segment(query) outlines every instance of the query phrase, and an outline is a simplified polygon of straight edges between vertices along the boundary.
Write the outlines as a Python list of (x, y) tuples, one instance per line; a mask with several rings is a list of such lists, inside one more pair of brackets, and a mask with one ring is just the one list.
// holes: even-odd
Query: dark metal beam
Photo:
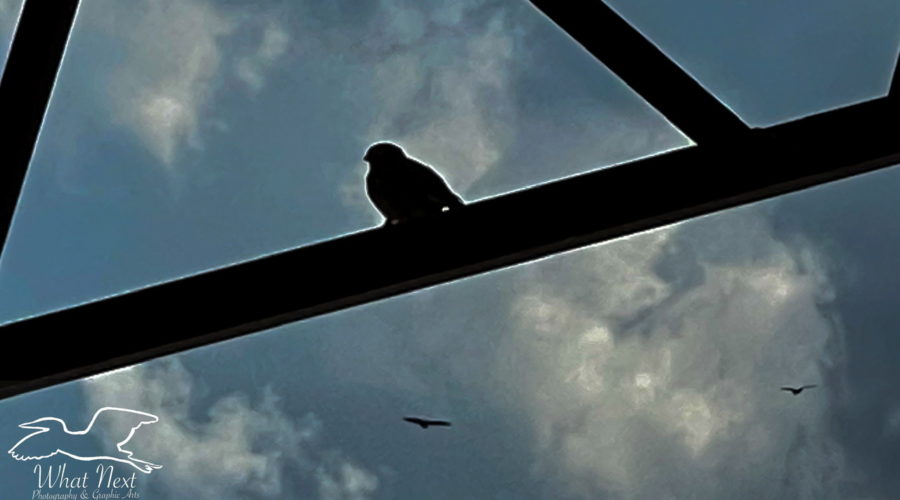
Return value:
[(478, 202), (428, 223), (371, 230), (1, 327), (0, 339), (16, 339), (16, 347), (2, 352), (0, 379), (20, 379), (24, 382), (0, 390), (0, 398), (248, 333), (330, 311), (632, 233), (855, 174), (900, 163), (900, 141), (895, 137), (899, 121), (881, 99), (761, 130), (739, 140), (690, 148)]
[(0, 85), (0, 118), (4, 122), (3, 160), (0, 164), (0, 252), (2, 252), (38, 134), (78, 4), (78, 0), (30, 0), (25, 2)]
[(733, 139), (747, 134), (750, 130), (740, 119), (640, 33), (600, 0), (583, 1), (531, 0), (534, 5), (570, 35), (691, 139), (700, 145)]

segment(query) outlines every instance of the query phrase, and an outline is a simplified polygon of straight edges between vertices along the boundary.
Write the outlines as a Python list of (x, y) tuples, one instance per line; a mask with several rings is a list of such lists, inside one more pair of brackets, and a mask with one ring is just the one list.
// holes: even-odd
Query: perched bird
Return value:
[[(151, 414), (122, 408), (104, 407), (96, 412), (85, 430), (71, 432), (63, 420), (53, 417), (45, 417), (18, 425), (22, 428), (36, 431), (24, 437), (7, 452), (15, 459), (21, 461), (40, 460), (59, 454), (81, 461), (109, 460), (127, 464), (144, 473), (149, 473), (162, 466), (133, 457), (133, 452), (122, 448), (142, 425), (156, 423), (159, 418)], [(106, 431), (108, 435), (113, 429), (128, 430), (127, 435), (118, 436), (115, 449), (107, 449), (98, 454), (97, 442), (104, 442), (96, 438), (97, 430)]]
[(431, 167), (408, 157), (402, 147), (389, 142), (382, 142), (371, 145), (362, 159), (370, 164), (366, 179), (366, 192), (371, 202), (386, 219), (385, 224), (393, 225), (413, 219), (431, 216), (462, 207), (465, 203), (447, 184), (443, 177)]
[(784, 391), (791, 392), (794, 396), (798, 395), (804, 390), (809, 388), (813, 388), (818, 387), (814, 384), (812, 385), (804, 385), (797, 388), (789, 387), (781, 387), (781, 390)]
[(451, 426), (451, 422), (440, 420), (434, 420), (425, 418), (415, 417), (403, 417), (403, 420), (412, 423), (419, 425), (422, 429), (426, 429), (430, 426)]

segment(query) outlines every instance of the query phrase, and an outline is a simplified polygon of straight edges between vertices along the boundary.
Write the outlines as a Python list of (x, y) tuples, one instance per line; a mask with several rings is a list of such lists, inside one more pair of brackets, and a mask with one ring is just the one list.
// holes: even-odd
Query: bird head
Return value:
[(33, 421), (20, 424), (18, 427), (25, 429), (38, 430), (42, 430), (49, 431), (51, 427), (56, 427), (60, 426), (60, 422), (58, 419), (51, 417), (44, 417)]
[(378, 142), (369, 147), (363, 158), (363, 160), (371, 164), (387, 162), (392, 162), (404, 159), (406, 155), (403, 149), (399, 146), (393, 143), (387, 142)]

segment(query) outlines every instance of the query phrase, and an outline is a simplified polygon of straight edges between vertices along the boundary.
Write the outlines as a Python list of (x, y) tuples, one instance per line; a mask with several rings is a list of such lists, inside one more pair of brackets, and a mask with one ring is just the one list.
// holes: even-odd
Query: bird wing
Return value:
[(446, 206), (458, 206), (463, 205), (463, 201), (449, 186), (445, 179), (435, 170), (430, 166), (414, 160), (409, 159), (404, 163), (406, 168), (404, 173), (410, 181), (424, 194), (430, 199)]
[(816, 384), (812, 384), (810, 385), (805, 385), (801, 387), (801, 389), (812, 388), (818, 387), (817, 386)]
[[(51, 442), (47, 437), (48, 430), (41, 430), (27, 435), (14, 445), (8, 452), (13, 458), (20, 461), (37, 460), (47, 458), (57, 454), (59, 451), (56, 443)], [(46, 434), (43, 436), (39, 435)]]
[(397, 210), (391, 196), (388, 195), (383, 181), (378, 178), (378, 176), (370, 172), (366, 177), (366, 193), (368, 197), (373, 204), (385, 217), (390, 218), (394, 216)]
[(116, 441), (117, 446), (123, 445), (131, 439), (135, 431), (143, 425), (155, 423), (159, 420), (157, 416), (147, 413), (128, 409), (112, 407), (104, 407), (97, 411), (88, 427), (84, 432), (92, 432), (99, 430)]
[(403, 420), (413, 423), (417, 424), (424, 427), (431, 426), (451, 426), (451, 423), (449, 421), (441, 420), (434, 420), (426, 418), (412, 417), (404, 417)]
[(797, 390), (791, 387), (781, 387), (781, 390), (786, 391), (790, 391), (792, 392)]

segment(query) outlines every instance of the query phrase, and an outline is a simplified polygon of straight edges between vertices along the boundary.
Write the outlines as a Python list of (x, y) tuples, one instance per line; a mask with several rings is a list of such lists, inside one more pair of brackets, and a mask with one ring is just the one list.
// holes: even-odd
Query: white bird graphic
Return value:
[[(158, 423), (158, 417), (148, 413), (116, 407), (105, 407), (96, 411), (91, 421), (83, 431), (70, 431), (63, 420), (53, 417), (45, 417), (18, 425), (20, 428), (36, 430), (16, 443), (8, 452), (14, 459), (22, 461), (44, 459), (59, 453), (80, 461), (111, 460), (131, 465), (143, 473), (149, 473), (163, 466), (132, 457), (133, 452), (122, 448), (133, 436), (136, 430), (145, 424)], [(107, 432), (124, 423), (130, 430), (125, 438), (116, 443), (117, 456), (101, 455), (96, 454), (96, 442), (93, 438), (97, 433), (95, 425)]]

